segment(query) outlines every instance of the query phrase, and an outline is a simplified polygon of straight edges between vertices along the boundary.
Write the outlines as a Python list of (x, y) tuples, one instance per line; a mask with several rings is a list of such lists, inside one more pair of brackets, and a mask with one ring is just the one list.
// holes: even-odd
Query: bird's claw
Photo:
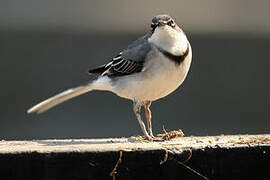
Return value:
[(152, 133), (152, 135), (145, 136), (145, 139), (152, 142), (161, 142), (165, 140), (159, 137), (155, 137)]

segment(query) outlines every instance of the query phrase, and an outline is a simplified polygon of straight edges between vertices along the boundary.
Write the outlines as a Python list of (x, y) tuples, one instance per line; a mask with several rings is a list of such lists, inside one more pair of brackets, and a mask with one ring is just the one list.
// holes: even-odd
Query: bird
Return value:
[[(156, 138), (153, 134), (152, 127), (152, 114), (150, 108), (152, 102), (167, 96), (178, 88), (182, 84), (186, 77), (190, 68), (192, 59), (192, 51), (191, 46), (184, 31), (178, 26), (173, 18), (170, 15), (164, 14), (155, 16), (152, 20), (150, 28), (145, 35), (134, 41), (125, 49), (104, 64), (88, 71), (89, 75), (97, 75), (95, 79), (77, 87), (69, 89), (65, 91), (39, 103), (28, 110), (27, 113), (34, 113), (39, 114), (45, 112), (53, 107), (70, 99), (94, 90), (105, 91), (110, 91), (119, 96), (133, 101), (133, 110), (146, 140), (152, 141)], [(145, 109), (145, 117), (147, 124), (146, 128), (141, 112), (142, 107)]]

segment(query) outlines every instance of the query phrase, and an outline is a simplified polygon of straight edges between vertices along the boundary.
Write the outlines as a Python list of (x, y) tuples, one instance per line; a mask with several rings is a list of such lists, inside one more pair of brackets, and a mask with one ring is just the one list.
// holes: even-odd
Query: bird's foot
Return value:
[(152, 135), (148, 135), (148, 134), (144, 136), (145, 139), (149, 141), (153, 141), (154, 138), (156, 138)]
[(164, 130), (164, 133), (163, 134), (159, 134), (156, 136), (154, 136), (154, 135), (150, 133), (148, 135), (148, 133), (142, 137), (142, 136), (137, 137), (140, 141), (147, 142), (160, 142), (169, 141), (175, 138), (183, 137), (184, 135), (184, 134), (181, 129), (177, 130), (176, 130), (168, 132)]
[(149, 132), (149, 136), (153, 138), (155, 138), (155, 137), (152, 132)]
[(160, 137), (157, 137), (152, 134), (153, 135), (146, 136), (148, 137), (145, 136), (144, 138), (149, 141), (154, 142), (161, 142), (166, 141), (162, 138)]

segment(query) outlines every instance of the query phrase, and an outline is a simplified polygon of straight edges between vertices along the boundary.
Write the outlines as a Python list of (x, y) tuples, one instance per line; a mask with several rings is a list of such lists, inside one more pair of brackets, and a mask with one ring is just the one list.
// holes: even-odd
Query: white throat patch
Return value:
[(186, 51), (188, 45), (186, 36), (185, 35), (183, 32), (179, 32), (167, 25), (159, 27), (157, 27), (152, 35), (148, 40), (148, 41), (152, 43), (158, 47), (176, 56), (181, 55)]

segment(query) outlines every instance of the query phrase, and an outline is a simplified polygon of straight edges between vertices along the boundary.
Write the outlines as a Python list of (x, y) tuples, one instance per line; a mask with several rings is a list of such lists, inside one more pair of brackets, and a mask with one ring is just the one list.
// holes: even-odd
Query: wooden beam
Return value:
[(0, 179), (45, 179), (116, 179), (212, 179), (270, 179), (269, 167), (270, 163), (270, 134), (263, 135), (244, 135), (222, 136), (194, 137), (186, 137), (176, 138), (163, 142), (143, 142), (134, 137), (126, 138), (88, 139), (42, 140), (26, 141), (0, 141)]

